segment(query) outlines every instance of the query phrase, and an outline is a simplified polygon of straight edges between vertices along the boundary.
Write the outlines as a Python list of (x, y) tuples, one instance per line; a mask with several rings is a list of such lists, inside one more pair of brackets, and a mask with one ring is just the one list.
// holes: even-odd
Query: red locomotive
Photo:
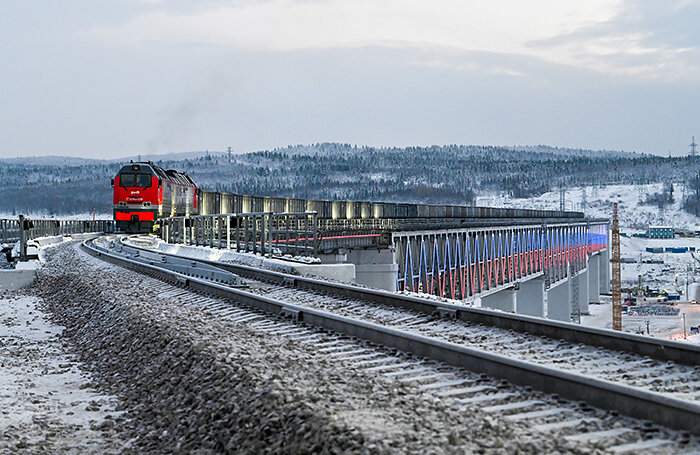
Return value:
[(193, 181), (188, 175), (172, 170), (165, 170), (151, 162), (133, 162), (123, 166), (112, 181), (112, 185), (114, 189), (113, 204), (114, 217), (118, 229), (128, 233), (142, 233), (151, 231), (157, 219), (164, 217), (197, 215), (199, 213), (197, 187)]

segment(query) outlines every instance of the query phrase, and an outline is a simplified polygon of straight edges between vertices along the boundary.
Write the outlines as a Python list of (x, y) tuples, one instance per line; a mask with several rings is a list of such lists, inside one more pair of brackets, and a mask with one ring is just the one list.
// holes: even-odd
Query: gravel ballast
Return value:
[(67, 328), (62, 334), (95, 378), (93, 386), (119, 398), (118, 411), (124, 411), (117, 421), (122, 439), (130, 444), (124, 451), (136, 453), (549, 453), (604, 453), (592, 446), (584, 447), (565, 441), (528, 437), (519, 424), (509, 424), (493, 416), (456, 409), (429, 395), (417, 393), (413, 386), (395, 383), (336, 362), (306, 344), (267, 334), (244, 325), (229, 323), (174, 302), (159, 299), (150, 288), (156, 280), (124, 269), (109, 265), (87, 255), (75, 243), (51, 249), (33, 292), (44, 300), (54, 320)]

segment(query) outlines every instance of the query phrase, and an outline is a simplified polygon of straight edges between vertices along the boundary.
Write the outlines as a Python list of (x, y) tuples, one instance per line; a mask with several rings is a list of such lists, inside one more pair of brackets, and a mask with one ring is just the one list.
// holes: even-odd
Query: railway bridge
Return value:
[[(280, 336), (311, 347), (324, 356), (383, 377), (416, 384), (416, 394), (428, 393), (447, 406), (488, 414), (499, 413), (505, 422), (521, 421), (524, 434), (573, 443), (603, 441), (616, 454), (666, 446), (666, 453), (684, 453), (697, 447), (698, 402), (696, 368), (700, 352), (694, 345), (527, 316), (539, 310), (552, 319), (571, 317), (576, 306), (580, 310), (601, 291), (602, 260), (607, 261), (607, 221), (587, 219), (574, 212), (551, 216), (519, 212), (499, 212), (500, 217), (474, 217), (343, 219), (324, 218), (317, 212), (220, 213), (163, 220), (161, 238), (177, 245), (188, 244), (257, 253), (255, 260), (312, 262), (311, 268), (355, 268), (351, 260), (366, 259), (356, 267), (376, 266), (378, 276), (393, 275), (389, 292), (229, 262), (200, 256), (203, 248), (197, 248), (195, 256), (146, 236), (98, 235), (113, 232), (113, 221), (4, 220), (1, 224), (4, 244), (32, 239), (41, 247), (67, 235), (84, 242), (52, 250), (77, 264), (70, 281), (64, 278), (62, 261), (47, 262), (54, 270), (43, 274), (40, 286), (52, 281), (71, 287), (66, 298), (74, 302), (73, 280), (88, 276), (79, 289), (94, 287), (96, 272), (113, 288), (134, 298), (133, 283), (149, 288), (148, 299), (162, 305), (168, 322), (174, 316), (190, 322), (193, 310), (265, 333), (264, 337), (252, 339), (258, 349), (261, 339)], [(129, 305), (88, 297), (90, 311), (65, 311), (70, 315), (93, 314), (96, 299), (112, 318), (115, 310), (154, 320)], [(124, 279), (124, 270), (112, 270), (81, 259), (82, 252), (148, 276), (140, 280)], [(369, 233), (360, 229), (362, 222), (402, 227)], [(87, 324), (101, 337), (116, 332), (111, 325)], [(459, 300), (518, 313), (496, 312), (459, 304)], [(184, 334), (203, 333), (214, 328), (207, 325), (205, 329), (176, 331)], [(338, 224), (358, 226), (355, 230), (332, 231)], [(148, 330), (138, 343), (165, 330)], [(156, 339), (154, 352), (161, 357), (163, 344)], [(136, 318), (134, 325), (144, 331), (144, 321)], [(393, 263), (378, 261), (377, 256), (393, 258)], [(430, 298), (426, 294), (455, 300), (451, 302)], [(477, 215), (492, 210), (472, 208)], [(235, 332), (228, 325), (220, 334)]]
[(330, 270), (351, 270), (352, 279), (359, 284), (388, 291), (413, 293), (466, 302), (478, 306), (565, 321), (587, 313), (589, 304), (598, 302), (600, 293), (610, 293), (610, 278), (608, 244), (608, 220), (587, 218), (580, 212), (440, 205), (380, 203), (363, 201), (327, 201), (251, 196), (200, 191), (200, 215), (162, 219), (160, 237), (168, 243), (200, 245), (296, 260), (314, 257), (316, 274), (325, 277)]

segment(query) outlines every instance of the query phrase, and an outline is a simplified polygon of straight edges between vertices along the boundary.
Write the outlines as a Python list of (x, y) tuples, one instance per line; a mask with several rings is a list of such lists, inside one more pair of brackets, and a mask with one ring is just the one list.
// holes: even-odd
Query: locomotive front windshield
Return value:
[(120, 185), (123, 187), (139, 187), (143, 188), (151, 186), (151, 175), (142, 173), (124, 173), (120, 175)]

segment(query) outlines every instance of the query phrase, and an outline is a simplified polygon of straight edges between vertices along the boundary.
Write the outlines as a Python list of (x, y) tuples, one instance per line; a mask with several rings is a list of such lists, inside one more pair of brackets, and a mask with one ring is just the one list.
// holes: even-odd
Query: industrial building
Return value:
[(647, 238), (664, 239), (674, 239), (674, 229), (669, 226), (649, 226), (647, 230)]

